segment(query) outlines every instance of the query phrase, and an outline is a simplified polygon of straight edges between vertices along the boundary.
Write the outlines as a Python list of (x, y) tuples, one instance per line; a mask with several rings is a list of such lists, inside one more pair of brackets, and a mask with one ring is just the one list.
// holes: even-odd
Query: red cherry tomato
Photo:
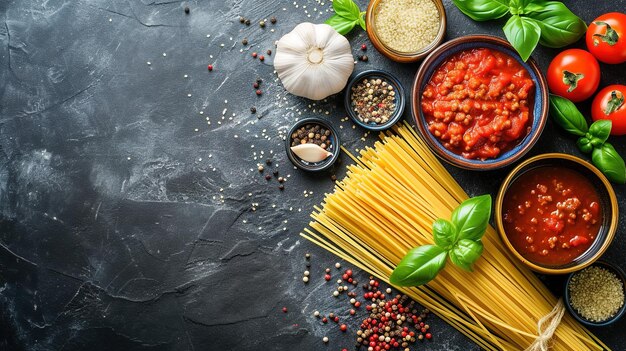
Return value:
[(574, 102), (579, 102), (587, 99), (592, 96), (597, 89), (600, 81), (600, 68), (598, 63), (594, 56), (585, 50), (577, 49), (570, 49), (562, 52), (555, 57), (551, 62), (548, 68), (547, 77), (548, 84), (551, 92), (555, 94), (566, 98)]
[(626, 86), (622, 85), (611, 85), (604, 88), (597, 94), (592, 103), (592, 119), (595, 121), (601, 119), (611, 120), (612, 124), (611, 135), (622, 135), (626, 134), (626, 104), (624, 100), (626, 95)]
[(602, 15), (594, 20), (589, 26), (586, 35), (586, 42), (588, 50), (600, 61), (610, 64), (616, 64), (626, 62), (626, 14), (615, 12)]

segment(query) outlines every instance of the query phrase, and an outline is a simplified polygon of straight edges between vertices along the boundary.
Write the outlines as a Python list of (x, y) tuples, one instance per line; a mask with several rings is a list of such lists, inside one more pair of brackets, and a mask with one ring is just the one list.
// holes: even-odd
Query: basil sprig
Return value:
[(424, 245), (411, 249), (404, 257), (392, 273), (390, 280), (392, 284), (400, 286), (416, 286), (425, 284), (432, 280), (446, 265), (447, 257), (449, 257), (452, 263), (467, 271), (472, 271), (472, 264), (477, 261), (483, 251), (482, 237), (486, 231), (491, 213), (491, 195), (483, 195), (466, 200), (453, 211), (450, 221), (439, 218), (433, 224), (434, 245)]
[(332, 27), (340, 34), (344, 35), (348, 33), (358, 24), (364, 30), (366, 29), (366, 25), (364, 19), (365, 12), (361, 12), (357, 4), (352, 0), (334, 0), (332, 5), (335, 12), (334, 14), (324, 22)]
[(592, 162), (610, 181), (622, 184), (626, 182), (626, 166), (624, 160), (609, 142), (607, 142), (613, 123), (609, 120), (597, 120), (589, 126), (585, 118), (571, 101), (565, 98), (555, 95), (550, 95), (550, 114), (555, 122), (568, 132), (579, 137), (576, 144), (583, 153), (592, 153)]
[(528, 59), (538, 43), (546, 47), (558, 48), (569, 45), (575, 42), (585, 34), (587, 27), (585, 22), (569, 10), (562, 2), (556, 1), (534, 0), (452, 0), (458, 9), (466, 15), (477, 21), (486, 21), (500, 18), (510, 14), (511, 16), (503, 28), (506, 38), (518, 52), (524, 61)]

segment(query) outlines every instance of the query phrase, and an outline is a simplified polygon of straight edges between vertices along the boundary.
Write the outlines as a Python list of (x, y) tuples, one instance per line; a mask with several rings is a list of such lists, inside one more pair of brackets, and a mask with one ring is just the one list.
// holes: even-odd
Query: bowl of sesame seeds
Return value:
[(367, 70), (355, 74), (350, 78), (345, 91), (344, 100), (345, 109), (350, 118), (357, 124), (366, 129), (375, 131), (386, 130), (395, 124), (402, 116), (405, 105), (405, 94), (404, 89), (398, 79), (391, 74), (381, 70)]
[(566, 307), (572, 316), (582, 324), (593, 327), (607, 326), (616, 322), (626, 313), (625, 297), (626, 275), (621, 268), (603, 261), (596, 261), (593, 265), (569, 275), (565, 285), (564, 298)]
[(340, 142), (339, 135), (334, 127), (324, 119), (315, 117), (311, 117), (300, 120), (294, 124), (287, 135), (285, 141), (285, 145), (288, 158), (296, 167), (303, 170), (316, 172), (329, 169), (339, 158), (340, 150)]
[(443, 41), (446, 30), (446, 13), (442, 0), (371, 0), (367, 9), (365, 18), (368, 37), (378, 51), (395, 62), (415, 62), (426, 56)]

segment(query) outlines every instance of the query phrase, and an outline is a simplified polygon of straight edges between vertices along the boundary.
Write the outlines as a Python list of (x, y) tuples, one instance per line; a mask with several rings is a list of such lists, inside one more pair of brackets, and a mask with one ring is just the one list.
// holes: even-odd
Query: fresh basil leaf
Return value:
[(324, 22), (334, 28), (339, 34), (344, 35), (348, 33), (356, 26), (358, 21), (351, 21), (337, 14), (334, 14)]
[(541, 35), (541, 30), (538, 24), (534, 20), (514, 14), (507, 22), (503, 28), (506, 37), (519, 54), (523, 61), (527, 61), (531, 54), (534, 50), (538, 43)]
[(594, 146), (599, 146), (603, 144), (608, 138), (610, 134), (612, 127), (612, 120), (596, 120), (589, 128), (589, 134), (592, 136), (591, 141)]
[(569, 133), (579, 136), (584, 136), (588, 131), (588, 126), (584, 117), (576, 107), (573, 102), (565, 98), (551, 94), (550, 97), (550, 114), (555, 122)]
[(508, 0), (453, 0), (454, 5), (462, 12), (469, 17), (476, 21), (483, 21), (500, 18), (506, 15), (509, 11), (509, 4)]
[(365, 12), (361, 12), (359, 16), (359, 24), (363, 30), (366, 30), (366, 23), (364, 19)]
[(338, 15), (352, 21), (358, 21), (361, 12), (357, 4), (352, 0), (334, 0), (332, 5), (335, 12)]
[(541, 36), (539, 43), (544, 46), (554, 48), (558, 48), (569, 45), (577, 41), (586, 33), (587, 27), (586, 23), (580, 18), (570, 11), (562, 2), (556, 1), (540, 1), (530, 3), (525, 9), (525, 15), (535, 20), (541, 29)]
[(582, 136), (584, 137), (580, 137), (577, 141), (577, 145), (580, 150), (585, 153), (589, 153), (593, 151), (594, 145), (592, 144), (592, 140), (591, 138), (587, 136)]
[(452, 212), (451, 221), (456, 227), (458, 231), (458, 239), (468, 239), (476, 241), (481, 239), (488, 225), (491, 214), (491, 196), (487, 194), (468, 199), (463, 202)]
[(416, 286), (425, 284), (434, 279), (441, 269), (445, 267), (447, 252), (443, 249), (435, 245), (424, 245), (415, 248), (409, 251), (394, 270), (390, 277), (390, 283), (399, 286)]
[(592, 153), (592, 162), (609, 180), (615, 183), (624, 184), (626, 181), (626, 167), (625, 162), (610, 143), (604, 143), (602, 146), (595, 148)]
[(528, 6), (533, 0), (510, 0), (509, 5), (509, 12), (513, 15), (520, 15), (525, 13)]
[(472, 266), (474, 262), (478, 260), (481, 255), (483, 251), (483, 245), (481, 241), (475, 241), (467, 239), (461, 239), (452, 249), (449, 253), (450, 258), (453, 263), (463, 269), (467, 271), (473, 271)]
[(444, 249), (444, 250), (448, 250), (456, 243), (457, 239), (457, 229), (454, 224), (447, 220), (440, 218), (433, 223), (433, 233), (435, 244)]

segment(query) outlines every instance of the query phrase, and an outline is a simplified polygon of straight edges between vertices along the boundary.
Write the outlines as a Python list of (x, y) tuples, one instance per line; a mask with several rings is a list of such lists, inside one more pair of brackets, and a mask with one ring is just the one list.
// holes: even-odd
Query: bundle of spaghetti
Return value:
[[(390, 275), (407, 251), (416, 246), (433, 243), (432, 224), (437, 218), (450, 218), (451, 212), (468, 196), (410, 127), (404, 125), (394, 129), (395, 133), (387, 132), (373, 147), (362, 150), (358, 159), (351, 155), (356, 164), (349, 166), (346, 178), (337, 182), (334, 192), (326, 195), (321, 208), (316, 205), (310, 226), (300, 235), (388, 283)], [(557, 300), (538, 278), (511, 255), (502, 243), (495, 230), (490, 225), (482, 240), (485, 247), (482, 256), (474, 265), (474, 272), (468, 273), (451, 264), (446, 266), (432, 282), (419, 287), (397, 288), (402, 292), (422, 304), (486, 350), (524, 350), (538, 337), (537, 321), (551, 312)], [(601, 350), (609, 348), (567, 314), (562, 319), (551, 340), (551, 350)]]

